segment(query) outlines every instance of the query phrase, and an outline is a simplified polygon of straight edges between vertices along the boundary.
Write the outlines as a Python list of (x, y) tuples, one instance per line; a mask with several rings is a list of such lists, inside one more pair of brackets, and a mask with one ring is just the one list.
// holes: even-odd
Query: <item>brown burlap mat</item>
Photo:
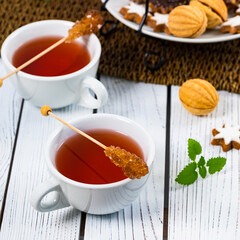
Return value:
[[(181, 85), (184, 80), (192, 78), (201, 78), (209, 80), (217, 89), (223, 89), (233, 92), (240, 93), (240, 40), (211, 44), (187, 44), (170, 42), (166, 41), (166, 56), (164, 64), (160, 69), (153, 72), (145, 67), (143, 61), (145, 52), (149, 50), (162, 51), (162, 42), (157, 39), (138, 36), (134, 31), (123, 25), (119, 24), (116, 32), (113, 33), (107, 37), (99, 36), (102, 44), (102, 54), (99, 69), (100, 73), (136, 81), (141, 81), (149, 83)], [(89, 1), (83, 0), (0, 0), (0, 45), (11, 32), (21, 26), (31, 22), (46, 19), (62, 19), (74, 21), (81, 18), (87, 10), (94, 9), (100, 9), (101, 4), (101, 0), (93, 0)], [(109, 13), (104, 12), (105, 19), (114, 19)], [(154, 63), (155, 59), (149, 59)]]

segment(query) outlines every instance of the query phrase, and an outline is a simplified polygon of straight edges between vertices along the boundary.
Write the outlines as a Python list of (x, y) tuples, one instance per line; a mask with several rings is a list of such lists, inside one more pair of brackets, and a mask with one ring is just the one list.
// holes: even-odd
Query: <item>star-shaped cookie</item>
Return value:
[[(145, 4), (137, 4), (133, 2), (130, 2), (127, 6), (123, 6), (119, 11), (119, 13), (123, 15), (125, 19), (136, 22), (136, 23), (140, 24), (142, 20), (145, 13)], [(150, 15), (151, 14), (148, 14), (148, 18)]]
[(224, 152), (226, 152), (233, 148), (238, 149), (240, 149), (240, 126), (232, 126), (226, 125), (224, 124), (222, 128), (214, 128), (212, 131), (212, 133), (214, 137), (211, 143), (213, 145), (221, 145)]

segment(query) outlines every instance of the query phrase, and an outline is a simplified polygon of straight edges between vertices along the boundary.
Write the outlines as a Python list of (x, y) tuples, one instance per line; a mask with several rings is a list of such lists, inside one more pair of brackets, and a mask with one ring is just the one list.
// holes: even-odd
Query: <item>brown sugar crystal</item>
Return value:
[(104, 20), (99, 11), (97, 10), (91, 10), (87, 12), (81, 20), (76, 22), (70, 30), (69, 28), (68, 34), (68, 38), (67, 36), (66, 42), (71, 42), (77, 38), (81, 36), (82, 36), (97, 32), (101, 27), (103, 24)]
[(125, 175), (126, 176), (131, 179), (137, 178), (138, 179), (145, 175), (149, 172), (147, 164), (145, 163), (143, 159), (142, 159), (136, 155), (129, 152), (124, 149), (119, 148), (121, 147), (110, 146), (105, 149), (105, 155), (110, 158), (110, 159), (116, 166), (121, 167)]

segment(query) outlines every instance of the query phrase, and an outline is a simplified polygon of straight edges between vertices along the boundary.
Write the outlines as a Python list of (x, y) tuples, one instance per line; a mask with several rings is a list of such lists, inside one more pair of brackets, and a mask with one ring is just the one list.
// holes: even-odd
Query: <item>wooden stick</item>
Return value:
[(77, 38), (81, 36), (90, 34), (97, 31), (103, 24), (104, 20), (99, 11), (95, 10), (89, 10), (84, 16), (81, 20), (76, 22), (72, 27), (72, 31), (68, 32), (68, 36), (61, 39), (57, 42), (34, 57), (26, 62), (4, 77), (0, 79), (0, 88), (2, 85), (4, 80), (15, 73), (16, 73), (30, 64), (39, 58), (59, 45), (68, 39), (69, 41), (70, 42)]
[(64, 42), (67, 38), (68, 37), (65, 37), (61, 39), (43, 51), (41, 52), (37, 55), (32, 58), (17, 68), (13, 71), (8, 74), (4, 77), (0, 79), (0, 87), (1, 87), (3, 83), (3, 79), (4, 80), (12, 75), (17, 72), (21, 70), (44, 55), (50, 51)]
[(78, 129), (71, 125), (66, 122), (54, 114), (50, 111), (47, 112), (47, 113), (58, 120), (59, 121), (68, 127), (75, 131), (81, 135), (85, 137), (91, 141), (98, 145), (104, 149), (108, 148), (103, 144), (90, 136), (87, 134)]

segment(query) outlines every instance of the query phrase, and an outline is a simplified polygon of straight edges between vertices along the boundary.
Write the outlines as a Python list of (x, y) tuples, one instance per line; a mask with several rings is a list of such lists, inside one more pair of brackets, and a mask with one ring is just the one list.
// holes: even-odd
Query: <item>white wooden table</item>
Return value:
[[(110, 215), (100, 216), (89, 215), (76, 210), (71, 207), (53, 212), (47, 213), (39, 213), (32, 208), (29, 202), (29, 198), (34, 188), (49, 177), (44, 158), (45, 144), (49, 134), (62, 125), (51, 118), (47, 119), (41, 116), (39, 109), (33, 106), (28, 102), (21, 99), (6, 79), (0, 91), (0, 207), (1, 211), (0, 220), (1, 231), (0, 232), (0, 240), (51, 240), (55, 239), (114, 240), (168, 239), (175, 240), (208, 240), (222, 239), (235, 240), (240, 239), (240, 228), (239, 177), (240, 151), (233, 150), (223, 154), (220, 147), (210, 145), (211, 139), (211, 129), (224, 122), (240, 124), (240, 95), (219, 91), (220, 101), (216, 110), (210, 115), (203, 117), (192, 116), (182, 107), (178, 97), (179, 87), (138, 83), (100, 75), (100, 79), (106, 87), (109, 93), (109, 102), (95, 113), (91, 110), (73, 105), (54, 112), (67, 121), (80, 116), (101, 112), (123, 115), (134, 120), (144, 126), (153, 137), (156, 145), (156, 155), (153, 170), (146, 188), (132, 205), (121, 211)], [(190, 137), (196, 139), (202, 144), (204, 157), (208, 158), (221, 155), (228, 159), (223, 171), (212, 176), (208, 176), (203, 181), (200, 177), (193, 185), (186, 187), (177, 184), (174, 180), (179, 172), (189, 161), (187, 154), (187, 141)], [(0, 76), (4, 76), (5, 72), (0, 59)]]

